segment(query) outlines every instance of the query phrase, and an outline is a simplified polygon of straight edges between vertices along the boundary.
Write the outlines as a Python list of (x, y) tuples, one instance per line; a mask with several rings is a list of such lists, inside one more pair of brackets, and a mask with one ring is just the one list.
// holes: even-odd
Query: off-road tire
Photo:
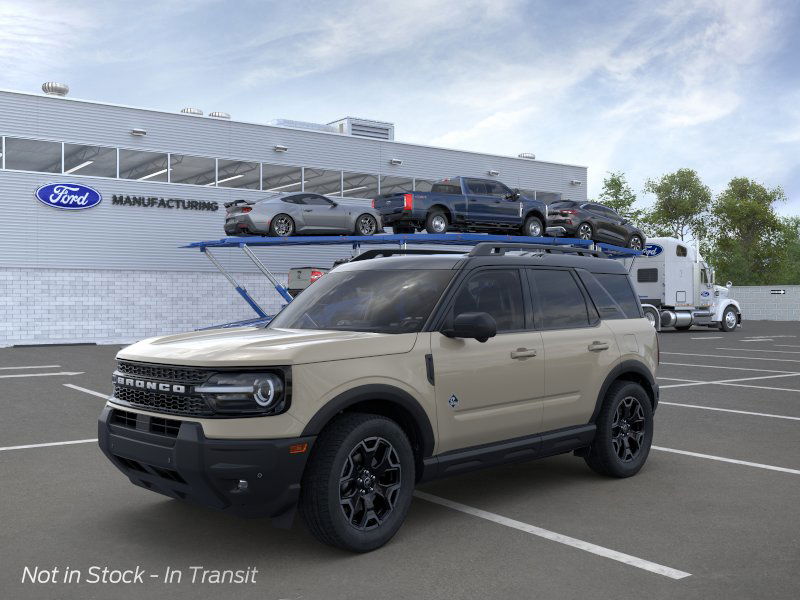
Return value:
[[(302, 479), (300, 501), (300, 511), (311, 533), (321, 542), (353, 552), (367, 552), (383, 546), (394, 536), (404, 521), (410, 505), (415, 481), (415, 464), (413, 452), (407, 436), (395, 422), (383, 416), (360, 413), (345, 413), (328, 425), (317, 439)], [(380, 524), (371, 529), (361, 530), (351, 523), (343, 510), (340, 499), (342, 474), (351, 455), (363, 441), (377, 438), (384, 440), (395, 450), (400, 466), (399, 487), (393, 507)]]
[[(584, 459), (589, 467), (597, 473), (611, 477), (622, 478), (633, 476), (642, 468), (648, 456), (653, 436), (653, 412), (650, 398), (640, 384), (628, 381), (618, 381), (611, 385), (605, 397), (596, 422), (597, 429), (595, 438)], [(644, 423), (642, 441), (635, 456), (626, 462), (616, 453), (612, 440), (612, 431), (621, 429), (613, 425), (618, 407), (629, 398), (634, 398), (641, 408)]]
[[(440, 209), (433, 209), (428, 214), (426, 218), (425, 228), (428, 234), (441, 234), (446, 233), (449, 222), (447, 215)], [(437, 225), (439, 219), (444, 219), (444, 229), (440, 230)]]
[[(278, 237), (289, 237), (295, 233), (296, 229), (294, 221), (290, 216), (283, 213), (281, 213), (272, 218), (269, 229), (269, 236)], [(289, 228), (288, 233), (284, 233), (280, 228), (280, 224), (284, 222), (283, 220), (288, 220)], [(278, 229), (276, 229), (276, 225), (278, 225)]]
[[(719, 329), (724, 332), (731, 332), (735, 330), (738, 326), (738, 321), (737, 314), (734, 308), (730, 306), (728, 306), (723, 313), (721, 321), (719, 325)], [(733, 320), (732, 318), (733, 325), (728, 324), (729, 319), (728, 314), (733, 313)]]

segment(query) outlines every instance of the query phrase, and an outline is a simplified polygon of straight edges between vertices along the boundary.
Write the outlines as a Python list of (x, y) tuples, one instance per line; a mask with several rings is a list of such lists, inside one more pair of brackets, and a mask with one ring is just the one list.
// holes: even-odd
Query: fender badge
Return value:
[(459, 402), (458, 398), (455, 395), (451, 395), (449, 399), (448, 398), (448, 403), (451, 408), (456, 408)]

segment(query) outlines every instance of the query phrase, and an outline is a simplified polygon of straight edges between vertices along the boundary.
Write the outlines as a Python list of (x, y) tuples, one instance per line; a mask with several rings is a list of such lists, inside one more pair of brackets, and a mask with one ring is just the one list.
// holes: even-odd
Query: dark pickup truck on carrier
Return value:
[(392, 227), (394, 233), (411, 233), (423, 229), (430, 233), (444, 233), (448, 231), (476, 231), (496, 233), (509, 233), (535, 237), (544, 235), (547, 216), (547, 208), (544, 202), (527, 197), (495, 180), (460, 177), (455, 177), (435, 182), (430, 192), (397, 193), (381, 195), (373, 200), (373, 207), (381, 213), (383, 224)]

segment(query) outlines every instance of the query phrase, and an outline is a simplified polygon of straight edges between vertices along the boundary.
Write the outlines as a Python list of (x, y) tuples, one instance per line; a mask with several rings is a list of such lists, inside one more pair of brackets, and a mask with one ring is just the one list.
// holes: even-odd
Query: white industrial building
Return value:
[[(200, 252), (178, 248), (186, 243), (223, 237), (224, 203), (239, 198), (262, 196), (265, 191), (313, 191), (367, 203), (380, 192), (430, 189), (431, 182), (452, 175), (494, 177), (510, 186), (527, 190), (548, 201), (557, 198), (586, 200), (586, 167), (545, 162), (533, 158), (500, 156), (396, 142), (393, 124), (350, 117), (325, 125), (279, 120), (266, 125), (236, 121), (224, 113), (203, 114), (194, 108), (172, 113), (68, 98), (60, 84), (45, 84), (45, 95), (0, 90), (0, 309), (0, 345), (79, 342), (121, 342), (251, 317), (251, 310)], [(281, 278), (291, 266), (326, 265), (349, 251), (340, 247), (303, 247), (260, 251), (261, 258)], [(97, 190), (102, 201), (86, 210), (61, 210), (37, 200), (34, 191), (49, 184), (79, 184)], [(219, 251), (218, 256), (268, 311), (278, 311), (282, 302), (252, 264), (236, 254)]]

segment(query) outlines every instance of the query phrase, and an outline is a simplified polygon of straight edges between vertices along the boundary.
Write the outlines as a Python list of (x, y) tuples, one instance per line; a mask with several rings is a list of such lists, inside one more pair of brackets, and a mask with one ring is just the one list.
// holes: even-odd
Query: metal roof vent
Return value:
[(222, 119), (228, 119), (228, 121), (231, 117), (230, 113), (218, 111), (212, 111), (214, 112), (210, 112), (208, 116), (213, 118)]
[(518, 154), (518, 157), (524, 159), (530, 160), (534, 160), (536, 159), (535, 154), (527, 152), (523, 152), (523, 153)]
[(56, 96), (65, 97), (69, 92), (69, 87), (67, 84), (55, 82), (46, 82), (42, 84), (42, 89), (44, 93), (49, 95)]
[(394, 138), (394, 124), (388, 122), (384, 122), (352, 117), (346, 117), (328, 124), (336, 128), (339, 133), (353, 136), (392, 141)]
[(181, 109), (180, 113), (192, 115), (201, 116), (203, 115), (203, 111), (197, 108), (190, 107), (186, 107), (186, 108)]

